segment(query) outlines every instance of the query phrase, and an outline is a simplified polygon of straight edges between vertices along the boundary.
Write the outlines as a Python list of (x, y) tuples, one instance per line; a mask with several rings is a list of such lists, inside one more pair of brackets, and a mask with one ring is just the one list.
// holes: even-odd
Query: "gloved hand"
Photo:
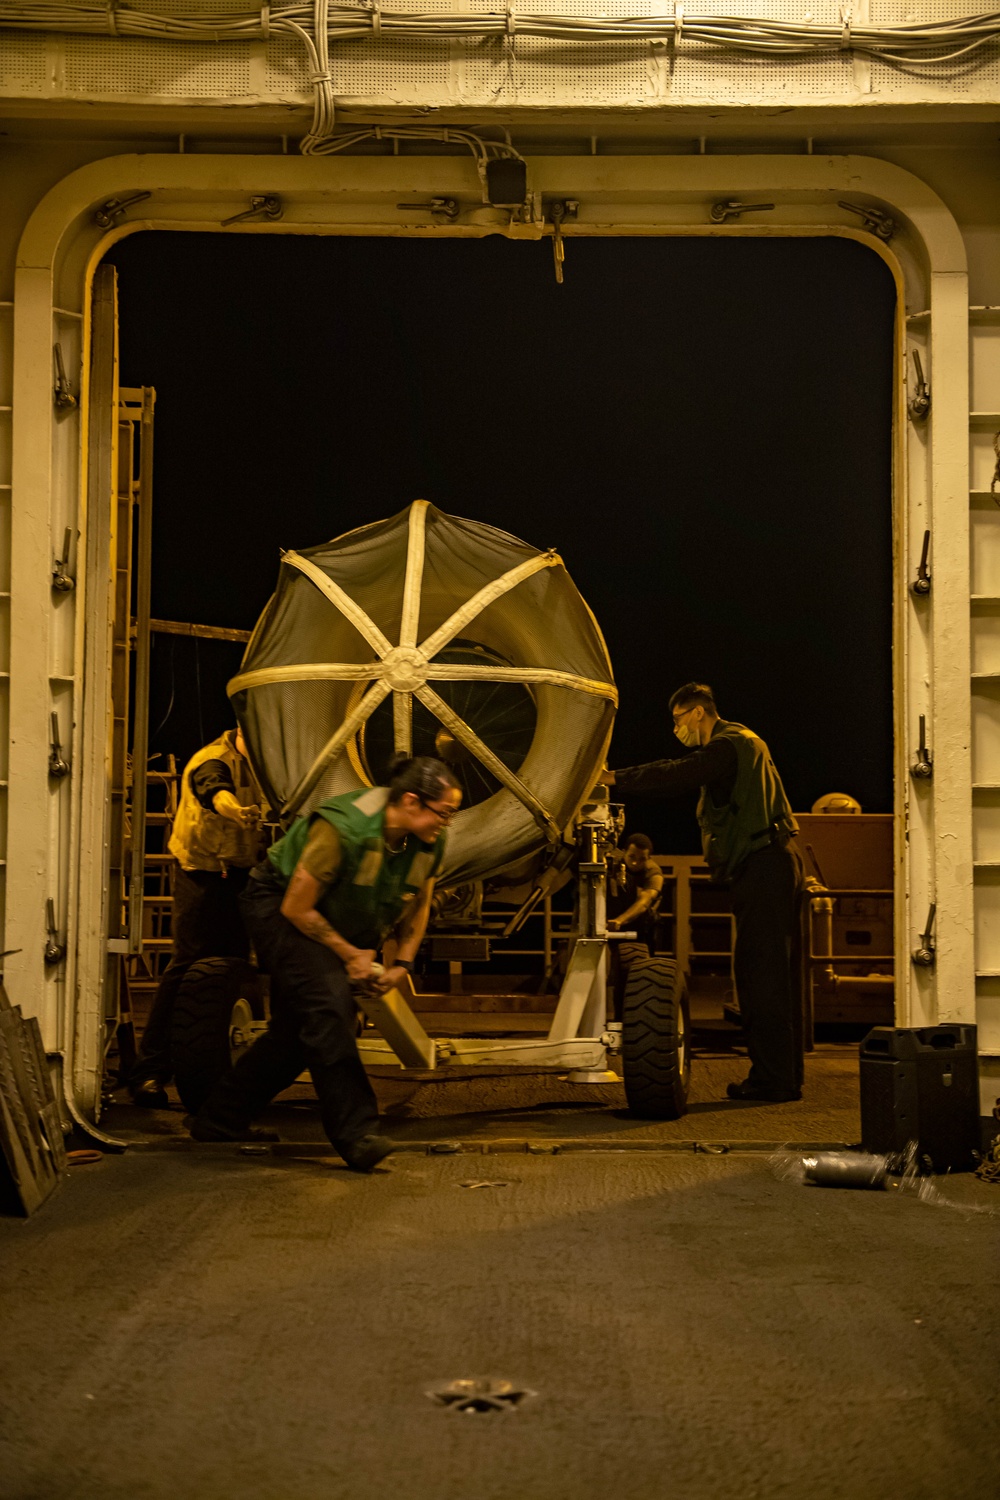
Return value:
[(213, 800), (213, 808), (216, 813), (242, 827), (250, 829), (256, 827), (261, 819), (261, 810), (257, 805), (243, 806), (232, 792), (225, 790), (218, 791)]

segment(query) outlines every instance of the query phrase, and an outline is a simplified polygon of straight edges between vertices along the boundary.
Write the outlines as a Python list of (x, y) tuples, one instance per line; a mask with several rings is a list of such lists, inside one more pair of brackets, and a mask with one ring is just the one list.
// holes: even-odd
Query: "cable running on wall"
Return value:
[(206, 9), (195, 15), (154, 14), (116, 0), (100, 4), (67, 3), (63, 0), (0, 0), (0, 28), (184, 42), (269, 40), (275, 37), (292, 37), (306, 49), (315, 110), (310, 130), (299, 145), (303, 154), (329, 154), (370, 138), (447, 140), (470, 147), (482, 176), (489, 155), (518, 155), (500, 143), (486, 142), (470, 132), (413, 126), (358, 130), (335, 134), (335, 97), (329, 47), (357, 40), (473, 43), (494, 38), (509, 49), (520, 36), (580, 45), (613, 43), (696, 44), (715, 53), (740, 52), (785, 59), (833, 52), (859, 54), (908, 70), (929, 69), (941, 74), (1000, 40), (1000, 11), (942, 20), (883, 25), (857, 21), (848, 5), (834, 23), (691, 14), (679, 2), (666, 14), (628, 17), (537, 13), (516, 10), (416, 12), (386, 8), (377, 2), (349, 6), (325, 0), (275, 7), (265, 0), (260, 8), (242, 12)]

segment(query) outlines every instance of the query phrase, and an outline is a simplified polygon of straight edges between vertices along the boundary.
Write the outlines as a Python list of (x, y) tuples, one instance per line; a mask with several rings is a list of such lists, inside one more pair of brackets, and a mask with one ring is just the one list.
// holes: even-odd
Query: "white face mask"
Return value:
[(699, 743), (697, 731), (694, 726), (687, 723), (679, 723), (675, 725), (675, 735), (684, 747), (692, 747)]

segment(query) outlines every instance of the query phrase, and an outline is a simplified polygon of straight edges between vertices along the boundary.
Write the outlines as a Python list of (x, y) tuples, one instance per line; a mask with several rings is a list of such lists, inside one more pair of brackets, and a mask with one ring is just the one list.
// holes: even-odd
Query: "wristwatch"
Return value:
[(403, 968), (407, 973), (412, 974), (414, 966), (414, 961), (397, 958), (395, 961), (394, 966)]

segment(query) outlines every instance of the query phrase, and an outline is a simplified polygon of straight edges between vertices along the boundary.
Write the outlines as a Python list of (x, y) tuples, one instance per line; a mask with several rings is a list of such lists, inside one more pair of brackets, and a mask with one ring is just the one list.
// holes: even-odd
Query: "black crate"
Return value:
[(860, 1047), (860, 1083), (863, 1149), (876, 1154), (905, 1151), (909, 1142), (916, 1142), (919, 1161), (932, 1163), (936, 1172), (968, 1170), (975, 1164), (980, 1138), (976, 1029), (973, 1025), (950, 1024), (915, 1028), (874, 1027)]

